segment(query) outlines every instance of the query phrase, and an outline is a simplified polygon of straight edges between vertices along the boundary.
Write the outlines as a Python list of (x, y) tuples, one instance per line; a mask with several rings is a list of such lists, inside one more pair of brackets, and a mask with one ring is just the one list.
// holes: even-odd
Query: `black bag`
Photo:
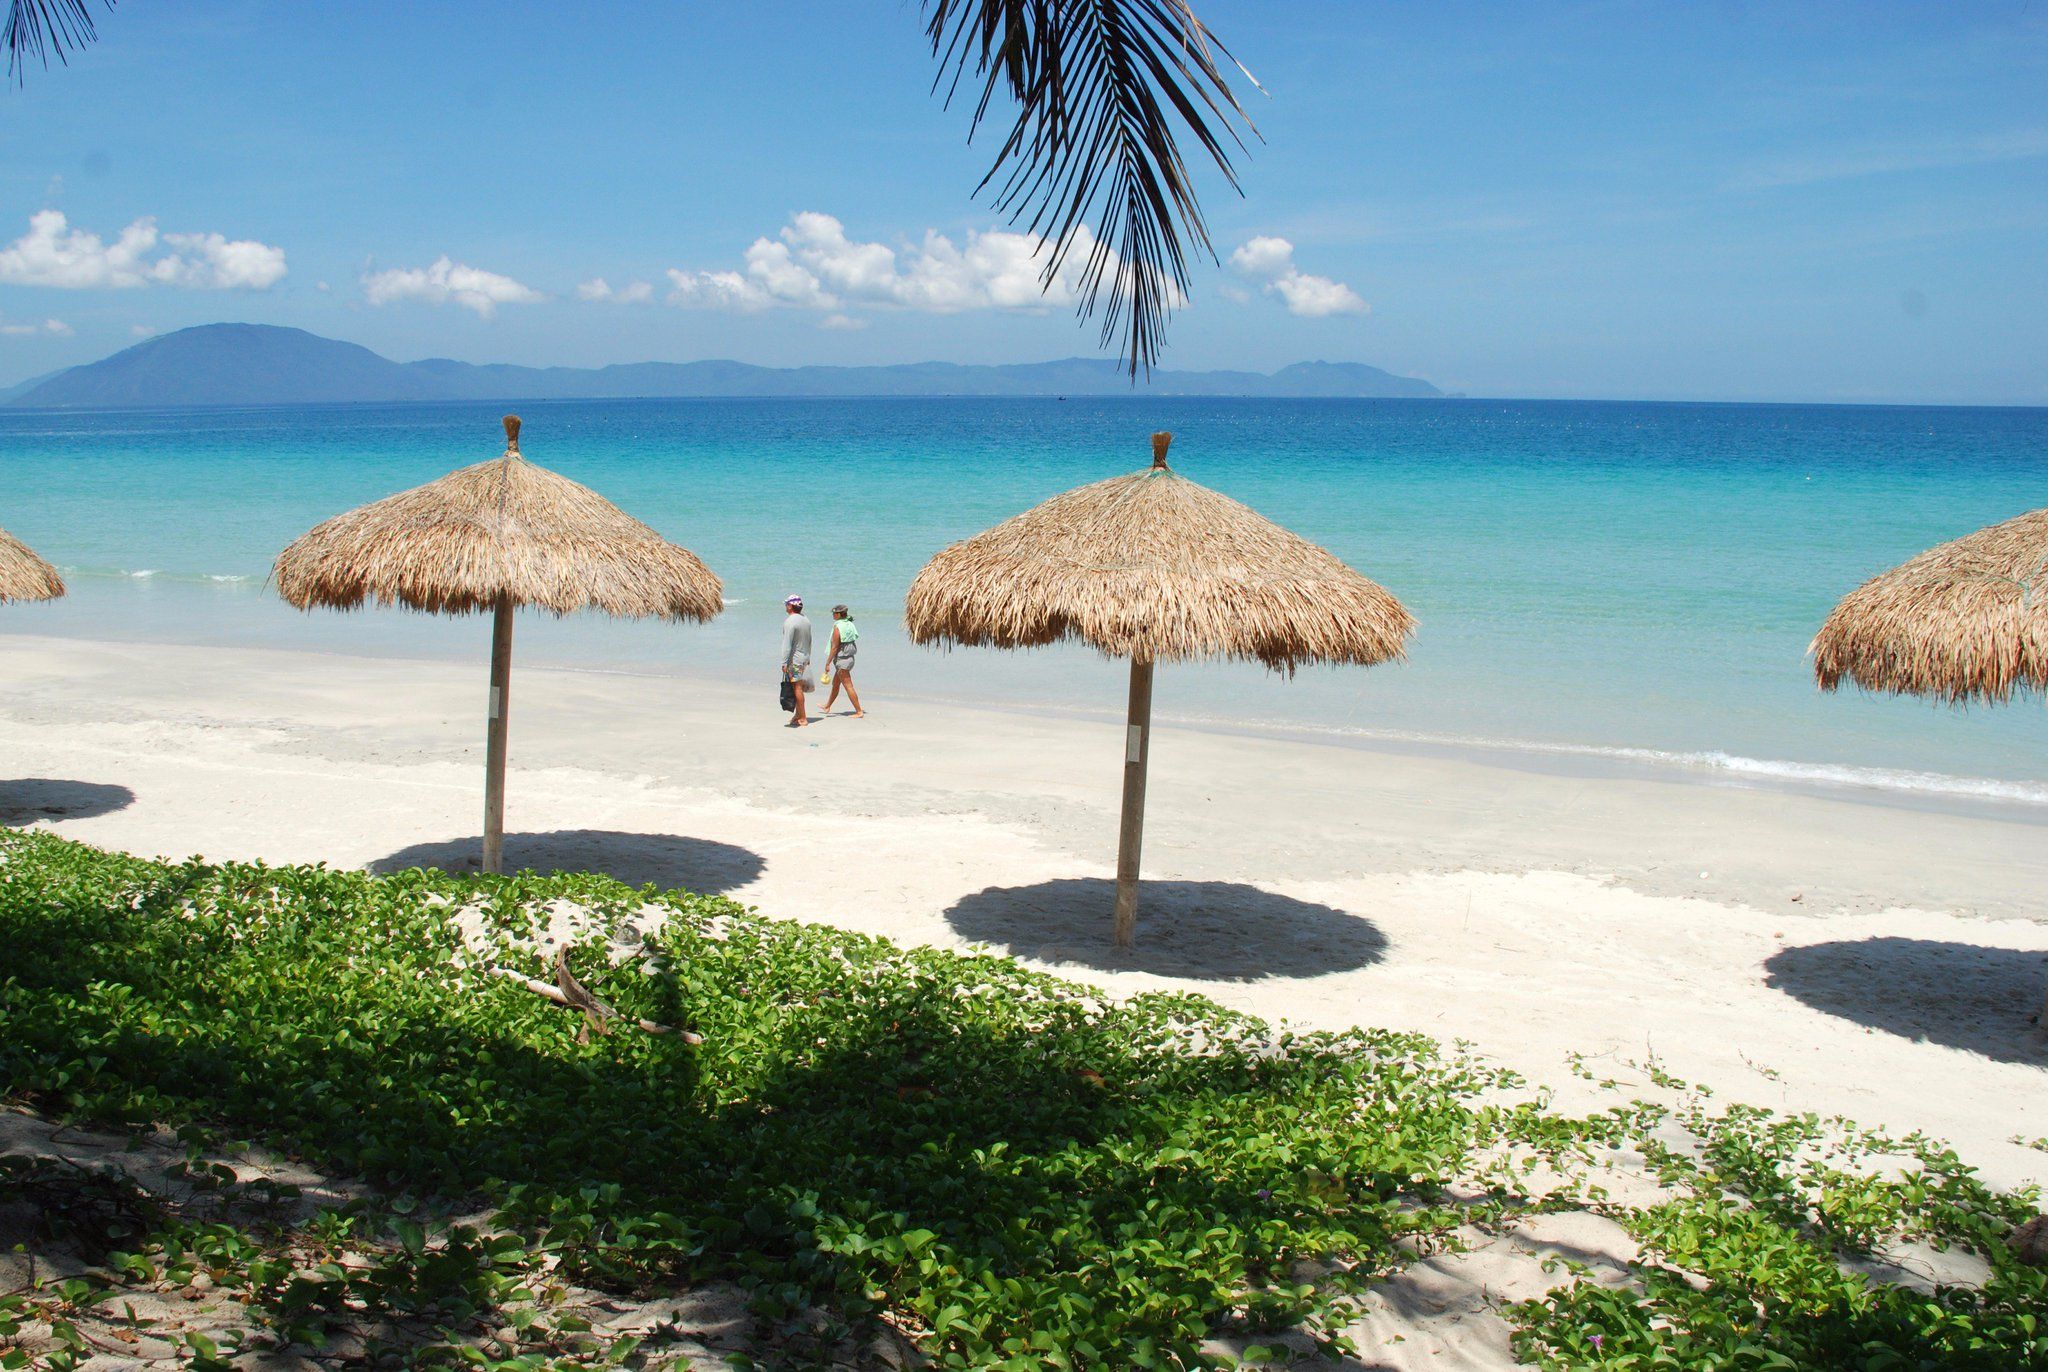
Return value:
[(792, 680), (786, 676), (781, 680), (779, 697), (781, 709), (785, 712), (794, 713), (797, 704), (796, 687)]

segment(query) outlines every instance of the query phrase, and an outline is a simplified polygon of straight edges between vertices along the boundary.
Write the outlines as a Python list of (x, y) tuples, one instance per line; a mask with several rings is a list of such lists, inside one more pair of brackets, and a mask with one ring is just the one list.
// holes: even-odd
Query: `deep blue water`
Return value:
[[(904, 587), (931, 552), (1068, 486), (1144, 466), (1153, 429), (1174, 430), (1174, 466), (1325, 545), (1402, 597), (1422, 623), (1406, 665), (1307, 672), (1288, 682), (1242, 666), (1176, 668), (1161, 675), (1156, 708), (1169, 715), (1567, 747), (1723, 755), (1810, 768), (1877, 768), (2033, 783), (2048, 781), (2048, 725), (2038, 700), (1992, 711), (1815, 692), (1803, 654), (1811, 633), (1841, 593), (1926, 546), (2048, 502), (2048, 410), (1465, 401), (879, 399), (575, 402), (524, 405), (526, 455), (588, 484), (702, 556), (725, 580), (731, 606), (716, 624), (695, 629), (583, 619), (521, 623), (522, 660), (759, 678), (772, 673), (781, 595), (852, 603), (865, 623), (864, 688), (877, 704), (909, 692), (1096, 710), (1120, 706), (1120, 669), (1074, 649), (1023, 655), (912, 650), (894, 629)], [(263, 581), (276, 550), (319, 519), (500, 451), (499, 406), (455, 405), (75, 414), (0, 411), (0, 522), (65, 569), (74, 593), (64, 603), (0, 611), (0, 631), (298, 646), (383, 654), (481, 655), (485, 626), (394, 612), (302, 615), (277, 602)]]

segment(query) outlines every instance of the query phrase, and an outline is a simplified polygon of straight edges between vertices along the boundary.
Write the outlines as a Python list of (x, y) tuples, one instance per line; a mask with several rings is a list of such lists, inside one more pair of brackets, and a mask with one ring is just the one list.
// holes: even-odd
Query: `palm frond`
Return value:
[(1182, 130), (1237, 189), (1229, 148), (1245, 148), (1236, 122), (1253, 127), (1218, 66), (1229, 55), (1196, 15), (1189, 0), (925, 0), (928, 33), (949, 104), (970, 68), (979, 81), (972, 126), (978, 130), (1000, 88), (1017, 104), (1017, 115), (978, 191), (993, 187), (995, 207), (1048, 243), (1041, 278), (1049, 289), (1083, 241), (1088, 253), (1078, 272), (1081, 316), (1101, 315), (1104, 347), (1121, 336), (1129, 372), (1149, 371), (1159, 354), (1168, 315), (1189, 287), (1189, 249), (1215, 257), (1179, 141)]
[[(4, 30), (0, 30), (0, 43), (7, 47), (9, 75), (18, 83), (22, 80), (28, 60), (37, 60), (46, 71), (53, 55), (60, 64), (68, 64), (68, 54), (97, 39), (89, 0), (11, 0)], [(115, 0), (103, 0), (107, 8), (112, 10)]]

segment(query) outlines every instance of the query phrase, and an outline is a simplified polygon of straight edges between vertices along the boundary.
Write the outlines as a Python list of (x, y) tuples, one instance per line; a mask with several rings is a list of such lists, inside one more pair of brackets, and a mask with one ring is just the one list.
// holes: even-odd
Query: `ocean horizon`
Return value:
[[(2048, 805), (2048, 722), (2037, 699), (1989, 709), (1816, 691), (1804, 648), (1830, 607), (1856, 584), (1922, 549), (2048, 502), (2048, 408), (1447, 399), (1311, 400), (1130, 397), (1055, 399), (877, 398), (519, 402), (527, 457), (585, 483), (702, 557), (725, 581), (728, 611), (706, 627), (521, 615), (520, 663), (760, 682), (768, 716), (782, 596), (800, 592), (821, 625), (834, 601), (852, 604), (865, 630), (860, 682), (873, 707), (907, 695), (1109, 715), (1122, 710), (1122, 667), (1069, 644), (1025, 654), (913, 648), (900, 630), (902, 593), (930, 554), (1065, 488), (1145, 466), (1153, 429), (1174, 431), (1174, 467), (1324, 545), (1402, 598), (1421, 623), (1405, 664), (1305, 670), (1289, 681), (1242, 663), (1162, 668), (1155, 705), (1161, 719), (1415, 745), (1475, 747), (1657, 768), (1697, 779), (1857, 788)], [(300, 613), (266, 585), (276, 551), (319, 520), (501, 452), (500, 401), (123, 411), (0, 411), (0, 522), (63, 569), (68, 598), (0, 613), (0, 632), (483, 660), (488, 624), (394, 610)]]

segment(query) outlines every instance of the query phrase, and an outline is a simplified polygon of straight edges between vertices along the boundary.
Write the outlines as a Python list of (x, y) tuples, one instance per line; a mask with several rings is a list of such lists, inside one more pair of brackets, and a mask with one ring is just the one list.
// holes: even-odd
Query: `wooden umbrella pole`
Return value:
[(491, 660), (482, 869), (493, 874), (503, 871), (504, 789), (508, 734), (509, 692), (513, 623), (513, 605), (510, 595), (499, 595), (494, 610)]
[(1114, 943), (1119, 950), (1134, 947), (1139, 874), (1143, 832), (1154, 664), (1149, 660), (1133, 658), (1131, 669), (1114, 921)]

